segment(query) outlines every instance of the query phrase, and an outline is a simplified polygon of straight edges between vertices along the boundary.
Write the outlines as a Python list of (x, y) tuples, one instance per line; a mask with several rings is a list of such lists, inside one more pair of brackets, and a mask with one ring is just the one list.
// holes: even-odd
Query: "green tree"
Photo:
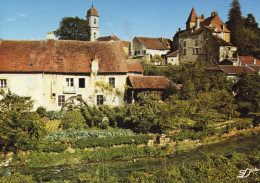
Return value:
[(252, 112), (256, 112), (259, 110), (260, 94), (260, 89), (259, 91), (260, 85), (260, 76), (257, 72), (253, 75), (248, 75), (245, 73), (244, 73), (239, 76), (239, 80), (233, 85), (233, 90), (235, 94), (235, 101), (238, 105), (238, 111), (243, 115), (247, 115), (250, 111)]
[(247, 29), (249, 27), (257, 30), (258, 28), (258, 23), (256, 21), (254, 16), (252, 15), (254, 14), (249, 13), (251, 14), (248, 14), (246, 19), (245, 20), (244, 24)]
[(21, 97), (15, 94), (12, 94), (10, 91), (6, 94), (2, 93), (3, 98), (0, 102), (0, 149), (4, 151), (12, 151), (16, 153), (24, 145), (37, 142), (45, 133), (45, 129), (42, 123), (38, 114), (33, 112), (28, 112), (28, 109), (32, 107), (32, 101), (28, 101)]
[(159, 55), (156, 54), (152, 57), (151, 62), (158, 63), (160, 63), (161, 64), (165, 62), (165, 60)]
[(231, 10), (230, 8), (228, 16), (228, 20), (226, 23), (227, 27), (231, 30), (231, 42), (233, 45), (238, 47), (238, 53), (241, 55), (243, 55), (243, 39), (242, 41), (243, 35), (243, 19), (241, 13), (241, 8), (240, 4), (238, 0), (233, 0), (230, 5), (231, 6)]
[(194, 85), (191, 80), (187, 80), (186, 83), (185, 81), (181, 89), (181, 99), (186, 100), (194, 99), (195, 97), (195, 89)]
[(55, 31), (55, 34), (59, 39), (64, 40), (74, 40), (89, 41), (91, 33), (90, 32), (90, 27), (87, 21), (83, 19), (81, 19), (77, 17), (73, 18), (74, 17), (64, 17), (60, 23), (60, 27)]

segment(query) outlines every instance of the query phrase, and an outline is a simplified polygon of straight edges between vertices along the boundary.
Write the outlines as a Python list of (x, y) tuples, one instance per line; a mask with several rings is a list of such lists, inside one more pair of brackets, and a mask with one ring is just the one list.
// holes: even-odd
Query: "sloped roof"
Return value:
[(203, 28), (201, 27), (196, 30), (195, 31), (187, 30), (181, 33), (179, 36), (184, 36), (188, 35), (201, 34), (203, 32)]
[(147, 49), (162, 50), (166, 50), (170, 49), (170, 44), (171, 40), (167, 38), (155, 38), (139, 37), (135, 37), (138, 41), (144, 45)]
[(22, 41), (0, 40), (0, 72), (32, 72), (75, 73), (91, 73), (91, 60), (96, 57), (99, 62), (99, 72), (128, 72), (128, 71), (125, 59), (125, 55), (122, 47), (121, 42), (89, 42), (83, 41), (61, 40), (52, 40), (30, 41)]
[(120, 40), (117, 36), (113, 35), (109, 36), (103, 37), (100, 37), (96, 40), (101, 41), (120, 41)]
[(260, 65), (260, 60), (252, 56), (239, 56), (239, 62), (240, 60), (241, 64), (245, 65), (246, 64), (254, 64), (254, 58), (256, 62), (255, 64), (257, 65)]
[(242, 74), (244, 72), (248, 74), (252, 74), (254, 71), (254, 70), (246, 66), (241, 66), (225, 65), (219, 65), (212, 67), (207, 69), (207, 70), (212, 71), (222, 71), (226, 73), (226, 74), (230, 74), (230, 75), (234, 74), (238, 75), (236, 74)]
[(187, 20), (187, 22), (195, 22), (198, 17), (195, 11), (194, 7), (193, 7)]
[(249, 67), (255, 71), (259, 71), (260, 69), (260, 65), (251, 65), (247, 66)]
[(218, 32), (222, 32), (223, 30), (223, 24), (224, 26), (224, 32), (229, 32), (231, 31), (227, 28), (219, 17), (218, 15), (214, 15), (216, 16), (211, 16), (206, 19), (200, 23), (202, 25), (200, 26), (214, 27), (212, 28), (216, 27)]
[(179, 53), (179, 50), (175, 50), (177, 51), (170, 52), (167, 56), (168, 57), (177, 57)]
[(125, 47), (129, 47), (130, 45), (130, 41), (120, 41), (122, 42), (122, 46)]
[(166, 89), (166, 87), (170, 84), (170, 80), (163, 76), (129, 76), (129, 78), (131, 85), (133, 89), (156, 89), (160, 90), (162, 89)]
[(231, 46), (233, 45), (229, 42), (228, 42), (221, 38), (217, 36), (212, 35), (212, 36), (217, 42), (220, 46)]
[(128, 68), (128, 72), (138, 72), (143, 73), (144, 71), (142, 66), (140, 60), (136, 59), (127, 59), (126, 62)]

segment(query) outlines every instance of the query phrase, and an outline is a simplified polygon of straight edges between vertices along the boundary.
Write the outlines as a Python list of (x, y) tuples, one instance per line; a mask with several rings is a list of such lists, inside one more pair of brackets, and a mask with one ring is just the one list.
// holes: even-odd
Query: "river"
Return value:
[(205, 153), (213, 153), (217, 154), (226, 155), (233, 152), (248, 153), (252, 152), (252, 150), (260, 150), (260, 134), (251, 137), (247, 137), (243, 139), (235, 140), (231, 140), (224, 142), (216, 144), (198, 147), (198, 148), (186, 151), (179, 151), (170, 156), (161, 158), (148, 158), (138, 159), (134, 162), (135, 161), (114, 161), (94, 163), (83, 163), (75, 165), (54, 167), (42, 168), (15, 167), (11, 167), (0, 168), (0, 172), (3, 174), (11, 174), (15, 172), (19, 172), (25, 174), (32, 175), (36, 177), (41, 177), (42, 181), (59, 180), (69, 180), (72, 176), (81, 172), (88, 173), (98, 176), (104, 173), (115, 176), (120, 177), (126, 176), (130, 174), (134, 171), (150, 171), (156, 169), (160, 169), (165, 168), (176, 165), (189, 163), (189, 162), (200, 159), (205, 158)]

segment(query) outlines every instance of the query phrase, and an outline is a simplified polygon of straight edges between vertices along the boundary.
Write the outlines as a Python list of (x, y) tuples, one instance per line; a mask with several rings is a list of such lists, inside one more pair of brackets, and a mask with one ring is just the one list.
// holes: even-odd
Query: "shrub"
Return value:
[(61, 120), (61, 124), (64, 129), (69, 130), (69, 129), (73, 130), (77, 130), (89, 128), (88, 127), (86, 123), (85, 119), (81, 113), (80, 111), (76, 110), (68, 110), (70, 111), (66, 111), (62, 119)]
[(36, 111), (39, 115), (41, 117), (42, 117), (46, 116), (47, 112), (46, 113), (46, 108), (42, 106), (41, 106), (39, 107), (38, 107)]

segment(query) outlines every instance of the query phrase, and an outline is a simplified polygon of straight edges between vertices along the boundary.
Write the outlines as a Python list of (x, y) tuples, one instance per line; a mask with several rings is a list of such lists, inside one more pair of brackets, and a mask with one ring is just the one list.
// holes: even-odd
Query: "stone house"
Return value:
[(177, 49), (179, 50), (180, 58), (180, 62), (186, 62), (205, 61), (217, 64), (218, 62), (227, 58), (232, 58), (237, 49), (230, 43), (230, 31), (220, 19), (217, 12), (212, 12), (210, 17), (205, 19), (204, 15), (198, 17), (193, 7), (186, 23), (186, 30), (180, 30), (175, 34), (173, 42), (178, 44)]
[(179, 65), (179, 50), (178, 50), (171, 52), (167, 54), (167, 66), (168, 64), (175, 65)]
[[(120, 42), (93, 42), (61, 40), (18, 41), (0, 40), (0, 87), (5, 91), (9, 90), (18, 95), (26, 98), (35, 100), (34, 111), (38, 106), (43, 106), (50, 110), (59, 110), (67, 102), (77, 102), (76, 98), (80, 97), (90, 105), (98, 105), (107, 104), (113, 106), (123, 105), (124, 101), (125, 86), (128, 75), (128, 70), (124, 53)], [(112, 86), (114, 92), (109, 92), (102, 88), (102, 83)]]
[[(138, 37), (134, 37), (131, 43), (131, 55), (134, 56), (141, 58), (143, 58), (146, 60), (150, 61), (154, 55), (160, 55), (165, 61), (166, 59), (166, 54), (170, 51), (171, 41), (170, 39), (164, 38), (156, 38)], [(158, 65), (159, 65), (159, 63), (155, 63)]]

